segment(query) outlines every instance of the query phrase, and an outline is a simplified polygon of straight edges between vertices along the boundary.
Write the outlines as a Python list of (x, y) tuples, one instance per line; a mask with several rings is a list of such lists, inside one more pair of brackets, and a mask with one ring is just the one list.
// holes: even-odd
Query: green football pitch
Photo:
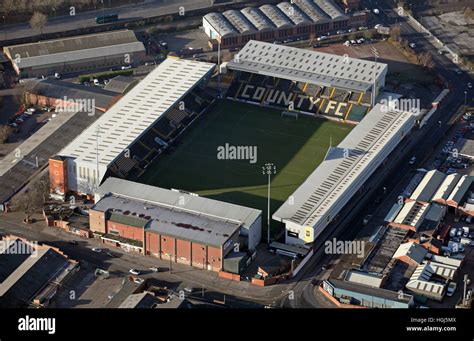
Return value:
[[(352, 125), (345, 125), (326, 120), (307, 117), (300, 115), (298, 119), (291, 117), (281, 117), (281, 111), (226, 100), (219, 103), (209, 112), (202, 117), (182, 135), (178, 144), (170, 149), (153, 163), (140, 178), (139, 182), (166, 188), (174, 188), (196, 193), (202, 196), (250, 207), (261, 209), (266, 218), (267, 196), (267, 176), (262, 174), (262, 166), (266, 163), (273, 163), (276, 167), (276, 174), (271, 176), (271, 213), (275, 212), (279, 207), (323, 160), (331, 141), (334, 147), (352, 130)], [(257, 151), (257, 162), (251, 163), (247, 160), (223, 160), (218, 158), (218, 147), (227, 145), (232, 146), (255, 146)], [(266, 219), (262, 225), (266, 226)]]

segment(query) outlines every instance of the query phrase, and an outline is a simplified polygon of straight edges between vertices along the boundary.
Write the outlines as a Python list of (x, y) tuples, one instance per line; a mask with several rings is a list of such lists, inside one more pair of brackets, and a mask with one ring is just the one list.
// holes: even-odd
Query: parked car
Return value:
[(458, 285), (454, 282), (450, 282), (447, 289), (447, 296), (449, 296), (449, 297), (453, 296), (456, 290), (457, 286)]
[(69, 243), (71, 245), (78, 245), (78, 242), (74, 240), (70, 240)]
[(124, 70), (130, 69), (133, 67), (130, 65), (125, 65), (127, 66), (122, 66), (121, 69)]
[(103, 252), (102, 251), (102, 249), (100, 248), (95, 247), (91, 249), (93, 250), (92, 251), (99, 253)]
[(137, 277), (133, 279), (133, 282), (137, 284), (142, 284), (144, 281), (144, 279)]
[(55, 79), (60, 79), (61, 77), (62, 76), (58, 73), (55, 73), (54, 76)]
[(410, 165), (414, 165), (416, 162), (416, 157), (414, 156), (410, 159), (409, 163)]
[(468, 84), (467, 82), (467, 87), (470, 89), (474, 88), (473, 87), (472, 83), (470, 81)]
[(153, 266), (149, 268), (151, 271), (155, 272), (159, 272), (159, 268), (155, 266)]
[(379, 9), (375, 8), (373, 9), (373, 13), (377, 15), (380, 14), (380, 13)]
[(415, 49), (416, 48), (416, 44), (415, 43), (411, 43), (409, 44), (410, 48)]
[(130, 269), (129, 272), (130, 273), (137, 276), (140, 275), (140, 271), (139, 271), (136, 269)]

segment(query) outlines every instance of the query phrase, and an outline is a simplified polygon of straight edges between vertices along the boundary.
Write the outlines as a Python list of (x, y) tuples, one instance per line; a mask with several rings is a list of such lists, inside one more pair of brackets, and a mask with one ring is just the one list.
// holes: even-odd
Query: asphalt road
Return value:
[[(400, 191), (400, 184), (405, 174), (418, 167), (421, 160), (425, 160), (434, 150), (439, 141), (441, 141), (449, 129), (453, 116), (462, 104), (473, 105), (473, 91), (467, 88), (467, 83), (473, 80), (465, 71), (459, 76), (455, 71), (458, 67), (445, 55), (439, 55), (435, 46), (428, 40), (425, 34), (420, 33), (418, 29), (412, 27), (390, 7), (393, 3), (389, 0), (380, 1), (365, 1), (366, 8), (378, 8), (382, 11), (376, 21), (385, 25), (392, 25), (396, 24), (401, 26), (403, 36), (416, 44), (418, 52), (428, 52), (432, 54), (433, 59), (436, 64), (435, 71), (443, 77), (450, 85), (451, 93), (440, 108), (423, 128), (412, 132), (408, 139), (404, 140), (390, 158), (391, 169), (378, 172), (370, 181), (375, 184), (379, 183), (383, 180), (388, 179), (383, 185), (387, 191)], [(289, 289), (284, 299), (278, 302), (277, 306), (292, 308), (322, 308), (333, 305), (316, 292), (315, 288), (311, 283), (312, 281), (319, 282), (328, 276), (321, 270), (322, 264), (328, 264), (332, 258), (322, 252), (317, 252), (299, 274), (297, 283)], [(359, 216), (347, 219), (346, 217), (340, 222), (335, 233), (341, 239), (347, 239), (352, 233), (343, 228), (350, 226), (351, 221), (361, 221), (365, 213), (363, 211)], [(411, 166), (407, 160), (413, 156), (417, 156), (418, 164)], [(380, 184), (378, 188), (373, 188), (374, 193), (381, 192)], [(366, 195), (371, 199), (376, 196)], [(364, 206), (364, 201), (359, 203)]]
[[(98, 26), (95, 21), (96, 16), (109, 13), (117, 13), (119, 16), (119, 21), (125, 21), (135, 19), (139, 19), (179, 13), (179, 8), (184, 7), (184, 16), (187, 11), (210, 7), (212, 6), (210, 0), (182, 0), (178, 1), (170, 0), (150, 0), (144, 3), (128, 5), (109, 9), (106, 6), (103, 10), (89, 11), (81, 13), (77, 12), (74, 16), (65, 16), (49, 17), (47, 25), (43, 28), (43, 33), (53, 33), (85, 28), (87, 27)], [(32, 29), (29, 23), (21, 23), (12, 25), (0, 26), (0, 42), (6, 40), (28, 37), (38, 35), (40, 32), (36, 29)], [(104, 1), (105, 5), (108, 2)]]

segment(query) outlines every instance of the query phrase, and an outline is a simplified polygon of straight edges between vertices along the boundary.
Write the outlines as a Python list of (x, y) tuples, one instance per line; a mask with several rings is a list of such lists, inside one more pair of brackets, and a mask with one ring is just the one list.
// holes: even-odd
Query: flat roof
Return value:
[[(58, 154), (60, 155), (75, 158), (77, 161), (96, 164), (97, 160), (99, 164), (106, 167), (146, 131), (164, 114), (190, 91), (207, 75), (215, 68), (214, 64), (169, 57), (157, 67), (129, 92), (114, 105), (94, 123)], [(97, 149), (100, 151), (97, 159)], [(98, 148), (95, 147), (98, 139)]]
[(414, 296), (405, 293), (402, 295), (398, 292), (393, 291), (374, 287), (356, 283), (344, 281), (337, 279), (331, 278), (326, 281), (336, 288), (343, 290), (350, 291), (370, 296), (381, 298), (388, 300), (405, 303), (407, 304), (410, 303)]
[(375, 287), (380, 288), (381, 284), (382, 284), (383, 276), (377, 274), (373, 274), (359, 270), (351, 269), (349, 269), (345, 277), (345, 281), (361, 284), (366, 285), (371, 287)]
[(293, 80), (352, 91), (367, 92), (373, 85), (374, 79), (379, 79), (387, 69), (387, 64), (331, 54), (258, 41), (250, 40), (242, 49), (227, 65), (229, 69)]
[(377, 104), (365, 117), (345, 138), (337, 147), (330, 149), (325, 159), (306, 180), (291, 196), (291, 202), (287, 201), (274, 213), (273, 218), (283, 222), (289, 221), (302, 226), (311, 226), (316, 229), (315, 238), (330, 222), (347, 203), (367, 179), (398, 144), (400, 140), (400, 135), (405, 134), (413, 127), (415, 116), (411, 113), (394, 110), (383, 110), (381, 105)]
[(129, 219), (136, 219), (140, 221), (140, 226), (132, 225), (133, 226), (144, 228), (148, 231), (153, 231), (163, 235), (174, 237), (180, 239), (219, 247), (223, 245), (235, 232), (239, 230), (240, 224), (221, 219), (184, 211), (174, 207), (172, 208), (153, 204), (145, 200), (133, 199), (127, 196), (123, 196), (112, 194), (103, 197), (94, 205), (93, 209), (98, 211), (110, 213), (113, 215), (122, 216)]
[(143, 200), (152, 204), (160, 205), (174, 209), (197, 214), (205, 215), (241, 224), (245, 228), (250, 228), (255, 221), (261, 216), (262, 211), (251, 208), (202, 197), (196, 195), (143, 184), (112, 177), (110, 177), (99, 187), (98, 194), (103, 195), (110, 193), (133, 199)]
[(470, 139), (468, 139), (460, 138), (456, 143), (456, 150), (457, 148), (459, 154), (462, 155), (472, 158), (474, 158), (474, 140)]

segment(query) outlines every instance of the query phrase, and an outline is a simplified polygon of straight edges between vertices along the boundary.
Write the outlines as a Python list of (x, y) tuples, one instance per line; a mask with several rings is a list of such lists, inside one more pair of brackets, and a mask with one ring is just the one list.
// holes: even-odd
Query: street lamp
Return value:
[(271, 176), (272, 174), (276, 174), (276, 166), (272, 163), (266, 163), (262, 168), (262, 174), (268, 176), (268, 189), (267, 193), (268, 197), (267, 208), (267, 243), (269, 246), (270, 242), (270, 196), (271, 180)]
[[(372, 92), (372, 107), (374, 107), (375, 106), (376, 94), (377, 73), (375, 72), (374, 72), (374, 80)], [(375, 59), (375, 63), (377, 63), (377, 59), (379, 56), (378, 50), (374, 47), (371, 50), (372, 54), (373, 54)]]

